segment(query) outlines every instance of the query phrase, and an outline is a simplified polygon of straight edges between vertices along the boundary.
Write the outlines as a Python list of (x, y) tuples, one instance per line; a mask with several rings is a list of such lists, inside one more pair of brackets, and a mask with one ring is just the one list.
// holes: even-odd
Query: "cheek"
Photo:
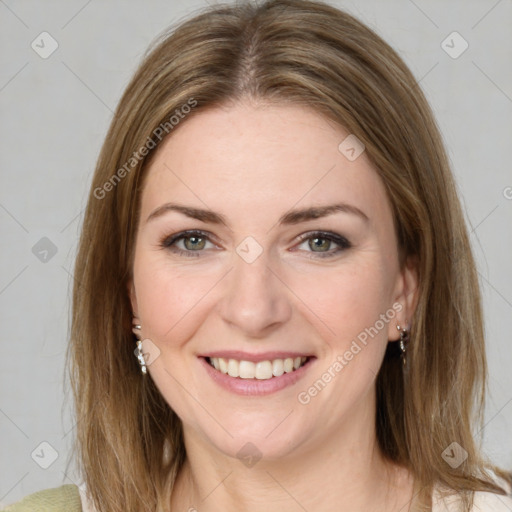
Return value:
[[(362, 261), (344, 266), (325, 274), (325, 277), (317, 276), (301, 277), (303, 294), (308, 298), (306, 302), (316, 316), (323, 321), (326, 339), (333, 350), (338, 351), (343, 349), (361, 333), (375, 325), (379, 318), (390, 307), (389, 300), (391, 293), (389, 276), (392, 272), (386, 272), (383, 266), (376, 261), (371, 261), (366, 262)], [(383, 337), (387, 336), (386, 331), (379, 322), (377, 326)]]
[(218, 279), (215, 272), (206, 273), (192, 272), (188, 269), (171, 268), (165, 257), (147, 252), (136, 259), (134, 265), (134, 278), (139, 314), (143, 328), (144, 337), (148, 337), (158, 344), (174, 340), (179, 340), (185, 338), (185, 333), (200, 325), (203, 301)]
[(218, 280), (214, 273), (191, 272), (189, 268), (181, 270), (171, 266), (163, 254), (150, 251), (142, 251), (134, 260), (134, 280), (137, 298), (138, 311), (142, 326), (143, 337), (151, 340), (159, 349), (158, 355), (149, 368), (152, 379), (164, 398), (180, 418), (193, 417), (198, 413), (190, 401), (189, 389), (195, 389), (198, 385), (189, 381), (194, 374), (190, 365), (194, 363), (194, 358), (183, 358), (183, 349), (201, 326), (207, 315), (209, 292)]
[[(382, 362), (387, 343), (388, 323), (393, 322), (394, 310), (390, 309), (389, 299), (392, 295), (392, 281), (393, 267), (386, 264), (379, 251), (368, 252), (353, 260), (322, 276), (309, 276), (304, 281), (303, 294), (307, 288), (310, 292), (307, 303), (313, 312), (304, 313), (322, 335), (322, 347), (321, 358), (313, 375), (303, 390), (312, 400), (316, 400), (314, 407), (322, 408), (327, 402), (332, 411), (332, 428), (336, 428), (336, 420), (361, 401), (371, 389)], [(319, 393), (318, 399), (312, 397)]]
[[(371, 390), (383, 359), (387, 343), (388, 322), (393, 322), (395, 313), (389, 302), (391, 292), (389, 275), (392, 273), (374, 260), (347, 266), (329, 274), (327, 280), (307, 278), (303, 283), (311, 291), (307, 303), (312, 311), (304, 314), (322, 335), (323, 351), (315, 371), (302, 389), (298, 399), (301, 404), (312, 402), (312, 411), (321, 411), (328, 405), (330, 412), (324, 426), (326, 430), (339, 428), (339, 420), (364, 401), (363, 397)], [(312, 417), (317, 413), (310, 412)]]

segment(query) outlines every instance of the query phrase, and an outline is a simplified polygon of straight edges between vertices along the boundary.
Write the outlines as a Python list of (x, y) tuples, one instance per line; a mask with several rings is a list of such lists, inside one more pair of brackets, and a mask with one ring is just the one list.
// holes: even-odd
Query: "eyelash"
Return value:
[[(308, 240), (317, 238), (327, 240), (334, 243), (338, 246), (334, 251), (325, 252), (305, 251), (311, 253), (310, 258), (327, 258), (332, 257), (343, 251), (352, 247), (351, 243), (344, 237), (331, 232), (315, 231), (298, 236), (301, 243)], [(177, 248), (174, 244), (180, 240), (196, 236), (211, 242), (211, 240), (208, 233), (198, 230), (188, 230), (166, 237), (161, 241), (160, 246), (165, 249), (168, 249), (177, 254), (189, 257), (199, 257), (204, 250), (190, 251)]]

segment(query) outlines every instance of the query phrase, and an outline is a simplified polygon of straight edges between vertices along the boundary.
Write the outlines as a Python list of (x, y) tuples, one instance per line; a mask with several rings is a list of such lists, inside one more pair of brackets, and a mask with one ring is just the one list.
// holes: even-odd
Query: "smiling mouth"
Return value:
[(205, 358), (211, 366), (221, 373), (228, 375), (235, 378), (247, 379), (268, 380), (279, 377), (285, 373), (291, 373), (305, 365), (309, 361), (310, 357), (300, 357), (268, 360), (256, 362), (241, 360), (212, 357)]

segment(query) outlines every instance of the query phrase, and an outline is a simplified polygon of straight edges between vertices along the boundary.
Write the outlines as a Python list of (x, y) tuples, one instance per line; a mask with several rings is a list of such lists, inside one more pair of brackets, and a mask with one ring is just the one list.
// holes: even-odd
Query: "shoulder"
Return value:
[(79, 489), (75, 484), (67, 484), (59, 487), (41, 490), (25, 497), (21, 500), (3, 509), (2, 512), (82, 512), (81, 500)]
[[(510, 486), (504, 481), (497, 479), (507, 491), (509, 495), (502, 495), (491, 492), (478, 491), (474, 493), (472, 512), (512, 512), (512, 493)], [(433, 501), (432, 512), (457, 512), (459, 509), (459, 499), (454, 495), (442, 497), (436, 488), (433, 497)]]
[(511, 495), (505, 496), (489, 492), (476, 492), (474, 498), (474, 509), (477, 511), (488, 512), (508, 512), (512, 511), (512, 499)]

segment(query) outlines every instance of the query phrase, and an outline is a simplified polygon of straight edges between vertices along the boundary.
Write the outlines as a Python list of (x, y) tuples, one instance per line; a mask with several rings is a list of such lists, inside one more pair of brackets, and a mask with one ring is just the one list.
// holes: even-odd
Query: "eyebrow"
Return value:
[[(365, 222), (369, 222), (369, 217), (361, 210), (355, 206), (345, 203), (338, 203), (333, 205), (317, 206), (301, 209), (292, 210), (284, 214), (277, 222), (281, 225), (292, 225), (320, 218), (336, 213), (341, 212), (351, 214), (359, 217)], [(190, 207), (173, 203), (166, 203), (155, 209), (146, 219), (146, 223), (167, 213), (167, 212), (174, 211), (203, 222), (228, 226), (228, 222), (222, 214), (214, 212), (210, 210)]]

